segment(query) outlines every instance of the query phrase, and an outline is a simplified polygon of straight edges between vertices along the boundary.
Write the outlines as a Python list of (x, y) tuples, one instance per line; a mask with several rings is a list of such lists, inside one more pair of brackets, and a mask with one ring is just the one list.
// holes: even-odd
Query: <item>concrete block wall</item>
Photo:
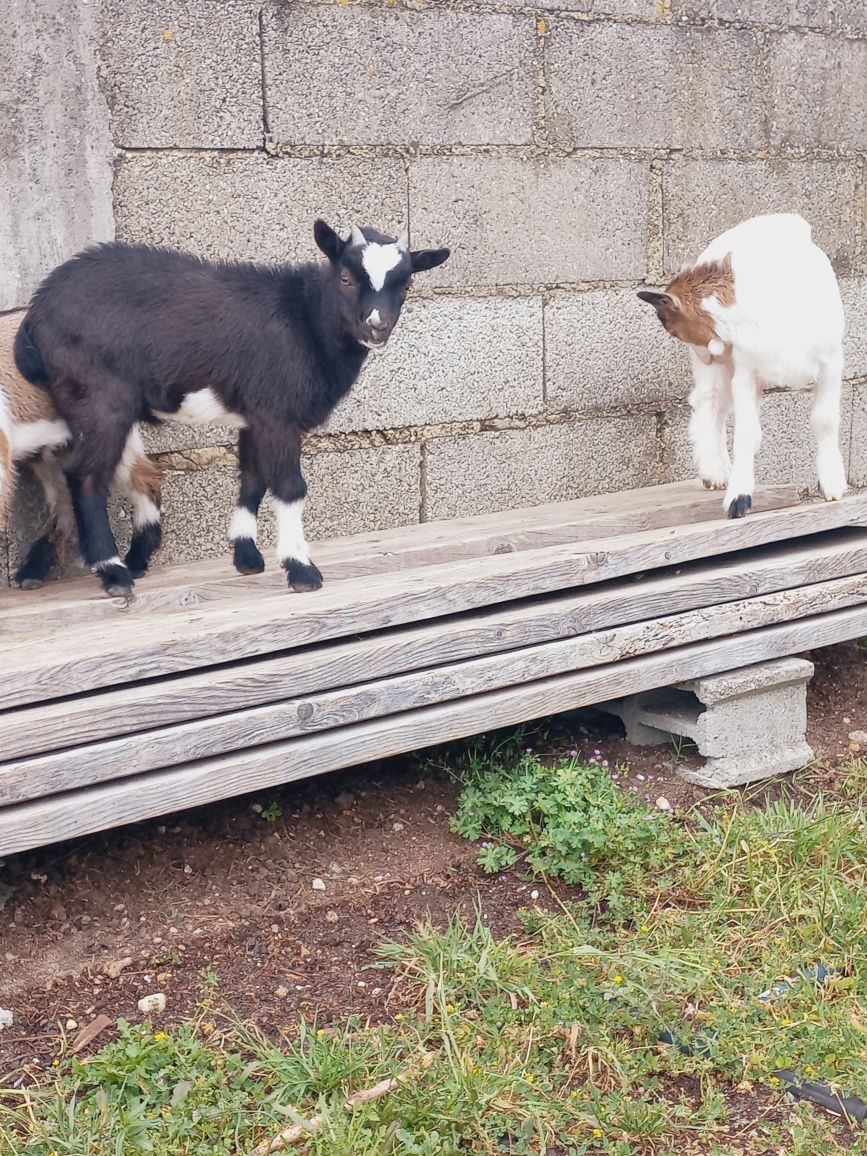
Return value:
[[(858, 0), (336, 0), (15, 0), (18, 47), (1, 47), (14, 79), (65, 66), (67, 82), (2, 95), (13, 115), (0, 141), (0, 224), (0, 310), (24, 303), (38, 276), (93, 236), (166, 243), (213, 256), (278, 260), (314, 257), (311, 223), (318, 214), (345, 230), (354, 221), (396, 231), (407, 223), (415, 246), (448, 244), (454, 255), (442, 268), (419, 277), (387, 351), (372, 357), (355, 392), (308, 443), (309, 525), (313, 537), (496, 509), (674, 480), (692, 474), (685, 438), (688, 362), (634, 290), (661, 282), (720, 230), (757, 211), (798, 210), (806, 215), (841, 276), (849, 323), (843, 437), (852, 483), (867, 486), (867, 5)], [(172, 561), (222, 553), (234, 492), (234, 436), (231, 430), (166, 428), (149, 433), (149, 449), (167, 467), (165, 557)], [(775, 394), (766, 399), (760, 477), (815, 485), (808, 395)]]

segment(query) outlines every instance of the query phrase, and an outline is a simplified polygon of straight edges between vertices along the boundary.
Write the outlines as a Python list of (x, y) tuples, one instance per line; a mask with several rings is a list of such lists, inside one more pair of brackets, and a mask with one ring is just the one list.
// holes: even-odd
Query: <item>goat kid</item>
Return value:
[[(687, 345), (694, 381), (689, 432), (698, 473), (706, 487), (725, 490), (724, 509), (729, 518), (742, 517), (751, 507), (755, 485), (754, 462), (761, 440), (759, 406), (763, 387), (802, 388), (814, 383), (812, 425), (817, 441), (818, 486), (826, 500), (838, 500), (846, 491), (846, 472), (839, 446), (840, 403), (843, 365), (844, 314), (837, 280), (826, 254), (813, 243), (810, 225), (797, 214), (772, 214), (752, 218), (723, 233), (707, 247), (694, 265), (683, 268), (662, 293), (642, 291), (637, 296), (653, 305), (664, 328)], [(729, 458), (726, 425), (729, 412), (734, 412), (733, 462)]]
[(107, 487), (135, 422), (170, 420), (192, 424), (221, 423), (239, 426), (240, 492), (229, 530), (236, 569), (243, 573), (261, 572), (265, 564), (256, 544), (257, 514), (267, 490), (276, 504), (279, 559), (290, 587), (298, 591), (318, 589), (323, 579), (309, 555), (301, 521), (307, 488), (299, 466), (303, 434), (322, 424), (355, 383), (370, 349), (384, 347), (397, 321), (413, 274), (442, 264), (449, 256), (448, 248), (411, 252), (405, 234), (398, 239), (355, 225), (346, 241), (322, 220), (315, 221), (314, 238), (328, 262), (270, 267), (248, 263), (212, 263), (178, 251), (113, 243), (91, 248), (54, 270), (35, 293), (16, 344), (17, 367), (29, 381), (47, 386), (74, 439), (66, 470), (85, 558), (109, 593), (131, 593), (133, 576), (119, 558), (105, 511)]
[[(53, 565), (63, 560), (68, 547), (75, 537), (75, 519), (61, 464), (71, 430), (59, 416), (48, 393), (25, 380), (15, 366), (13, 347), (25, 311), (19, 311), (0, 316), (0, 532), (6, 530), (16, 487), (18, 465), (27, 464), (41, 486), (48, 509), (48, 517), (13, 580), (25, 590), (41, 586)], [(145, 456), (138, 425), (131, 431), (114, 479), (120, 489), (132, 499), (134, 534), (126, 560), (131, 571), (138, 575), (145, 573), (150, 556), (160, 543), (161, 471)]]

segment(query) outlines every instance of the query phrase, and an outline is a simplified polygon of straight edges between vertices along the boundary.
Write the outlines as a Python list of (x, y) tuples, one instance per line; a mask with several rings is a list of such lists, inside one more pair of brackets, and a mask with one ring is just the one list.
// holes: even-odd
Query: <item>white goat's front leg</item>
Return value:
[(754, 462), (761, 443), (761, 429), (759, 411), (759, 398), (753, 373), (735, 366), (732, 381), (732, 395), (734, 415), (733, 462), (723, 505), (728, 518), (743, 517), (751, 509), (755, 483)]
[(704, 364), (690, 349), (694, 384), (689, 400), (692, 412), (689, 427), (689, 434), (696, 469), (705, 487), (709, 489), (725, 489), (731, 472), (726, 433), (726, 422), (731, 403), (731, 368), (723, 363)]
[(817, 443), (817, 471), (820, 491), (827, 501), (839, 500), (847, 490), (846, 471), (839, 444), (839, 435), (842, 377), (842, 356), (838, 355), (821, 367), (814, 390), (814, 402), (811, 421)]

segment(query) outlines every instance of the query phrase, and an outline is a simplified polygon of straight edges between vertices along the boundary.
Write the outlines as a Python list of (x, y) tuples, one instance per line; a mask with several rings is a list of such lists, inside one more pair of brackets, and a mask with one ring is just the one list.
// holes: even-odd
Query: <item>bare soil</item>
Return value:
[[(148, 993), (163, 992), (167, 997), (166, 1020), (193, 1018), (216, 975), (218, 1002), (268, 1031), (292, 1030), (302, 1015), (322, 1023), (350, 1014), (381, 1021), (400, 1009), (389, 1004), (390, 972), (375, 969), (376, 947), (383, 937), (398, 938), (429, 917), (441, 926), (456, 909), (470, 910), (477, 901), (497, 935), (519, 930), (518, 908), (529, 905), (531, 886), (515, 871), (487, 877), (475, 866), (476, 849), (448, 830), (460, 787), (426, 758), (408, 757), (323, 778), (12, 857), (0, 869), (0, 1007), (13, 1010), (15, 1024), (0, 1033), (0, 1079), (32, 1078), (56, 1053), (58, 1029), (69, 1023), (81, 1027), (100, 1015), (138, 1020), (137, 1000)], [(678, 777), (671, 748), (633, 748), (625, 742), (617, 721), (591, 711), (554, 718), (538, 740), (540, 752), (571, 752), (606, 763), (623, 787), (655, 802), (665, 798), (673, 810), (686, 809), (708, 795)], [(833, 789), (833, 768), (857, 754), (847, 736), (867, 727), (867, 652), (848, 645), (815, 652), (816, 674), (809, 691), (809, 742), (828, 769), (828, 785)], [(554, 897), (541, 888), (536, 905), (554, 905)], [(93, 1043), (96, 1048), (112, 1037), (110, 1027)]]

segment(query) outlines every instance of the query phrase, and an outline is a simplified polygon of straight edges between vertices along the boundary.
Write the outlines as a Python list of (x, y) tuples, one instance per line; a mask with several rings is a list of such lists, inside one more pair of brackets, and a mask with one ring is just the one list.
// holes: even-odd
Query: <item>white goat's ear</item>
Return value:
[(405, 228), (400, 234), (396, 243), (398, 249), (402, 252), (407, 252), (409, 243), (408, 238), (408, 230)]
[(350, 238), (350, 245), (353, 247), (364, 247), (367, 243), (363, 233), (357, 225), (353, 224), (352, 226)]

